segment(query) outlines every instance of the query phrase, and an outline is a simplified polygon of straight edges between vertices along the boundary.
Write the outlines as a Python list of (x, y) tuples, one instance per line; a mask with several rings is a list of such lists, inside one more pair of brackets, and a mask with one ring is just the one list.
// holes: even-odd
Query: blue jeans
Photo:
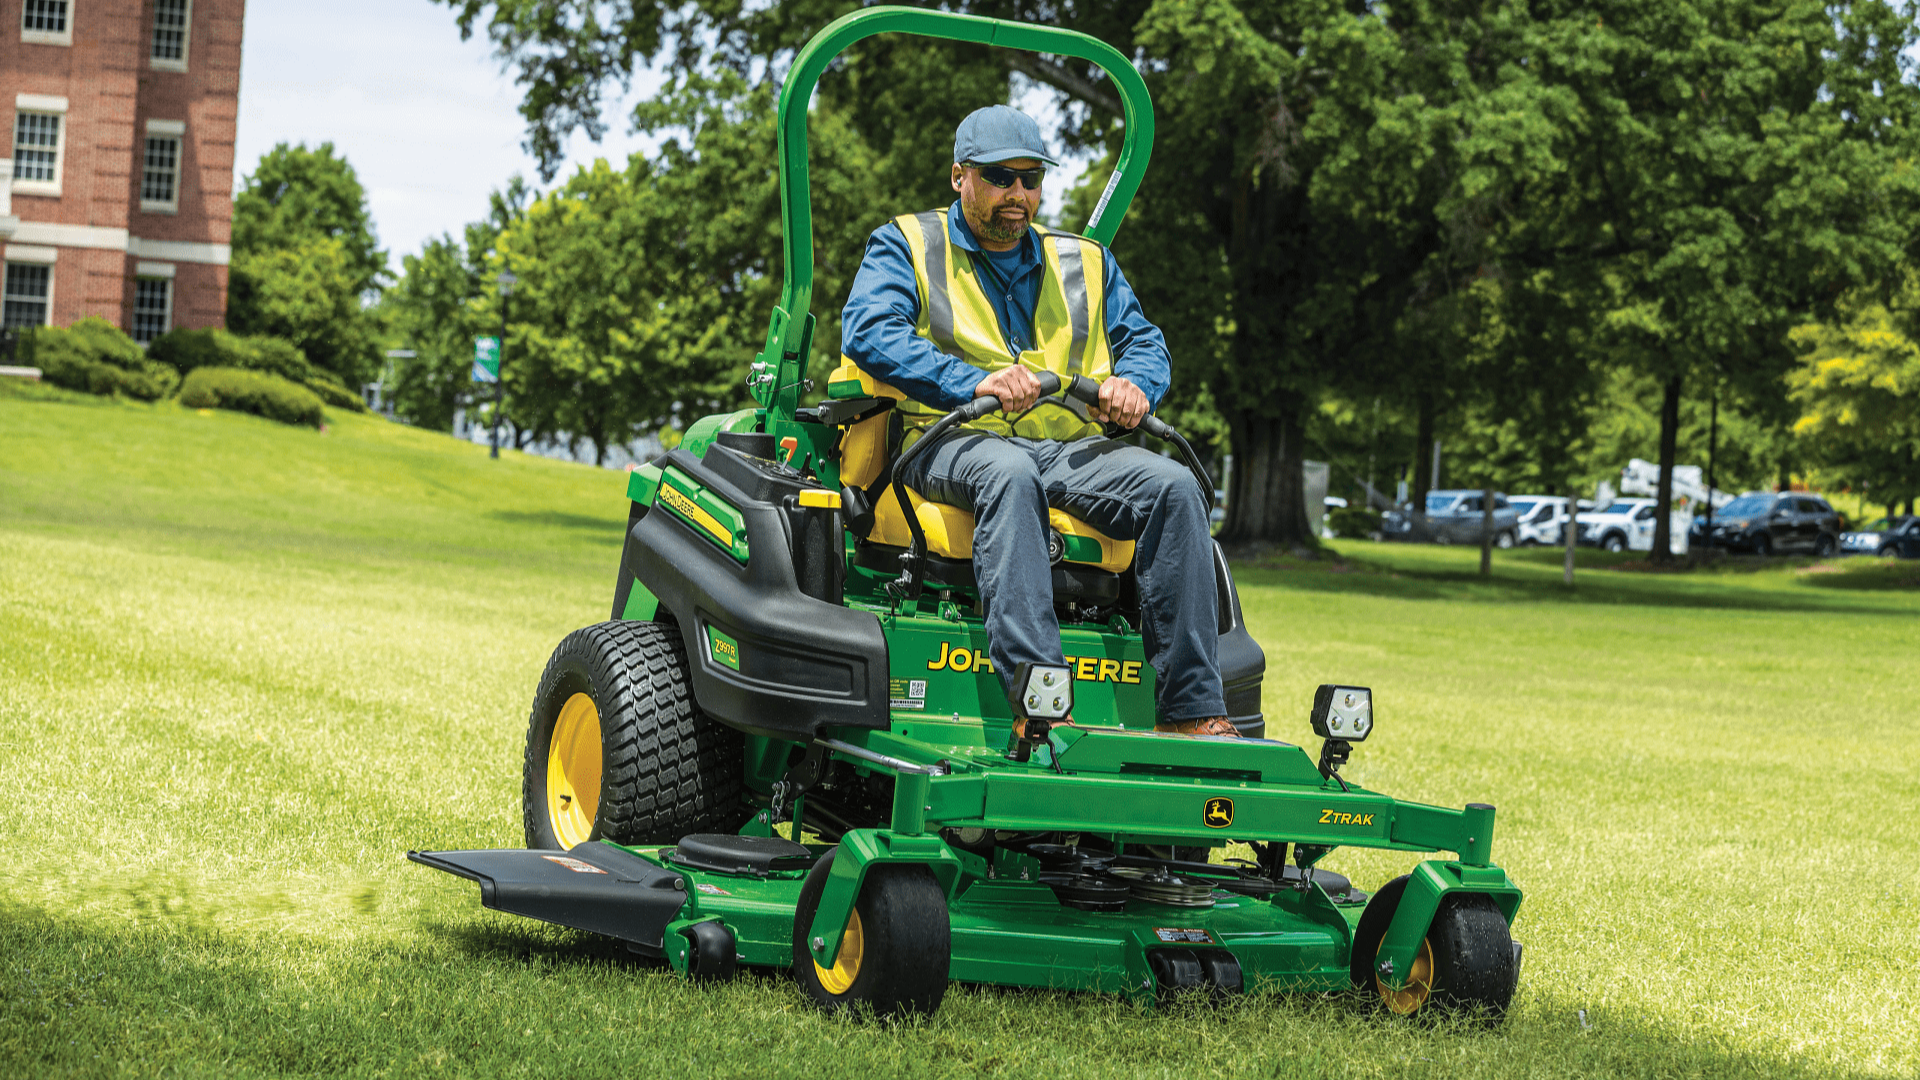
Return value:
[(1137, 541), (1134, 565), (1140, 595), (1145, 654), (1156, 675), (1159, 720), (1178, 721), (1226, 715), (1217, 659), (1218, 619), (1212, 545), (1208, 522), (1211, 499), (1183, 464), (1140, 447), (1101, 438), (1064, 442), (960, 431), (914, 457), (901, 479), (928, 499), (965, 508), (975, 514), (974, 570), (985, 604), (990, 657), (1003, 682), (1009, 683), (1019, 662), (1064, 664), (1047, 551), (1047, 507), (1056, 507), (1095, 526), (1114, 539)]

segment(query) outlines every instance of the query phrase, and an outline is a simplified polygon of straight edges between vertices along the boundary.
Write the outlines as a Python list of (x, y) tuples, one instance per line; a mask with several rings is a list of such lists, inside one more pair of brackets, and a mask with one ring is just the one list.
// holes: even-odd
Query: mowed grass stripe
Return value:
[[(932, 1024), (889, 1031), (822, 1020), (778, 974), (700, 991), (586, 936), (480, 910), (472, 885), (403, 862), (408, 847), (515, 845), (519, 839), (519, 756), (527, 701), (546, 655), (567, 630), (605, 616), (624, 511), (617, 474), (505, 456), (362, 418), (336, 418), (325, 436), (235, 416), (87, 401), (39, 390), (40, 401), (0, 392), (0, 778), (14, 797), (0, 806), (0, 1072), (22, 1075), (209, 1074), (597, 1075), (636, 1069), (693, 1075), (1416, 1076), (1907, 1076), (1920, 1070), (1904, 970), (1919, 919), (1920, 845), (1901, 825), (1916, 800), (1911, 696), (1916, 592), (1875, 564), (1835, 576), (1792, 567), (1671, 577), (1584, 568), (1571, 596), (1559, 588), (1557, 553), (1502, 554), (1492, 584), (1474, 577), (1475, 552), (1343, 545), (1344, 562), (1239, 568), (1246, 617), (1270, 656), (1265, 703), (1274, 736), (1305, 741), (1310, 689), (1328, 678), (1371, 683), (1381, 698), (1381, 733), (1356, 752), (1349, 777), (1392, 794), (1448, 805), (1483, 799), (1501, 807), (1495, 854), (1528, 892), (1516, 934), (1529, 948), (1516, 1014), (1497, 1032), (1381, 1021), (1353, 999), (1259, 995), (1234, 1008), (1143, 1015), (1112, 999), (957, 988)], [(1372, 888), (1412, 860), (1345, 849), (1328, 862)]]

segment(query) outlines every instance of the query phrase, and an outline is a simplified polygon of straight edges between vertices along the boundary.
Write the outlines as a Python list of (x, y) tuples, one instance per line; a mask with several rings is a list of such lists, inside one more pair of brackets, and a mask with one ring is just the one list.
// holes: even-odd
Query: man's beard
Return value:
[(1003, 218), (996, 209), (988, 213), (979, 230), (983, 238), (998, 243), (1012, 242), (1021, 238), (1030, 226), (1030, 221), (1024, 211), (1016, 219)]

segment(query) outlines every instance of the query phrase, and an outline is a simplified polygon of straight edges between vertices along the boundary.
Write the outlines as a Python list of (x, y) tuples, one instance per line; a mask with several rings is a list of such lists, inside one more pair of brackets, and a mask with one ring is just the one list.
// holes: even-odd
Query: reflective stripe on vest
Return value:
[[(1081, 374), (1103, 382), (1113, 370), (1104, 317), (1104, 249), (1094, 241), (1034, 225), (1043, 256), (1043, 274), (1033, 318), (1034, 346), (1016, 359), (1033, 371), (1049, 370), (1064, 377)], [(947, 211), (935, 210), (893, 219), (908, 241), (921, 302), (916, 332), (944, 351), (990, 373), (1015, 363), (972, 255), (949, 244)], [(1098, 434), (1103, 426), (1089, 419), (1083, 403), (1050, 398), (1011, 421), (998, 413), (966, 426), (975, 429), (1038, 439), (1072, 440)], [(945, 413), (917, 402), (903, 402), (900, 408), (909, 424), (923, 428)]]

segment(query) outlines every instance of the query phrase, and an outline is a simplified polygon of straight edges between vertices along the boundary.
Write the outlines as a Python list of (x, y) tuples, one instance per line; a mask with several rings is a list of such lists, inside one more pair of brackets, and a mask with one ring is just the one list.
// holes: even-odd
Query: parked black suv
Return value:
[(1748, 492), (1714, 512), (1712, 537), (1705, 536), (1705, 515), (1696, 517), (1690, 530), (1689, 545), (1723, 547), (1764, 555), (1802, 551), (1822, 558), (1836, 551), (1840, 527), (1839, 515), (1820, 497), (1797, 493)]

